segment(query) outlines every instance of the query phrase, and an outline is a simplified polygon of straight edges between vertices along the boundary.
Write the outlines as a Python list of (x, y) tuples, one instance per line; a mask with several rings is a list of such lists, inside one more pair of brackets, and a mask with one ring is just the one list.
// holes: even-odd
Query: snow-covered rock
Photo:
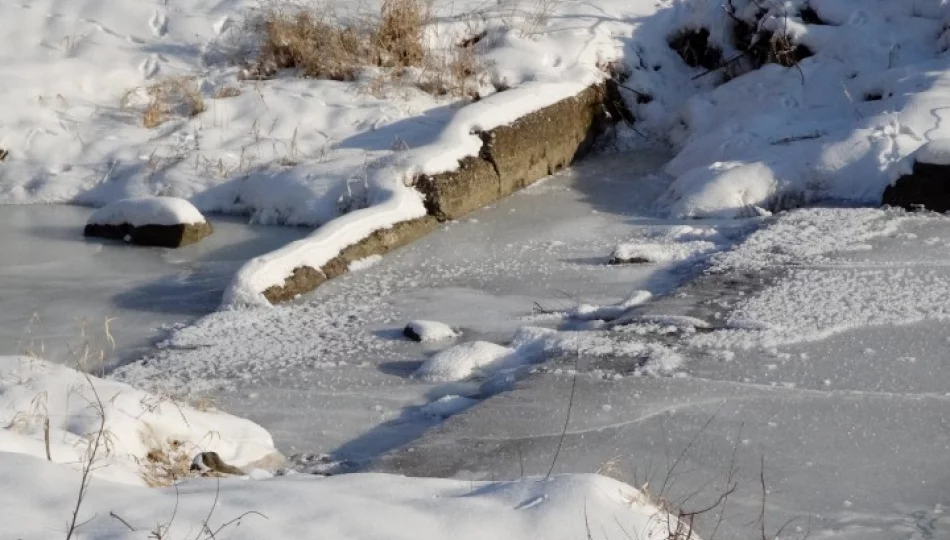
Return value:
[(458, 333), (451, 327), (443, 323), (437, 321), (423, 320), (414, 320), (409, 322), (403, 330), (403, 334), (408, 338), (414, 341), (421, 342), (427, 342), (447, 340), (458, 336)]
[(883, 204), (902, 207), (911, 210), (921, 208), (942, 212), (950, 211), (950, 139), (938, 139), (927, 143), (896, 165), (892, 174), (897, 179), (885, 189), (882, 199)]
[(105, 441), (97, 454), (93, 475), (116, 482), (141, 485), (149, 453), (155, 451), (180, 453), (188, 459), (202, 452), (215, 452), (227, 463), (244, 468), (279, 455), (268, 432), (253, 422), (214, 411), (200, 411), (164, 396), (148, 394), (122, 383), (84, 374), (70, 368), (30, 357), (16, 356), (0, 356), (0, 452), (22, 453), (47, 460), (46, 442), (48, 434), (50, 460), (74, 468), (83, 467), (91, 443), (101, 427)]
[(120, 200), (106, 205), (96, 211), (90, 216), (84, 231), (84, 236), (91, 236), (118, 239), (137, 244), (167, 247), (178, 247), (197, 242), (212, 233), (212, 228), (203, 215), (187, 200), (171, 197), (139, 197)]
[(503, 366), (507, 358), (513, 354), (515, 350), (496, 344), (483, 341), (473, 341), (455, 345), (437, 353), (423, 363), (414, 373), (414, 377), (429, 381), (459, 381), (488, 368), (497, 368)]

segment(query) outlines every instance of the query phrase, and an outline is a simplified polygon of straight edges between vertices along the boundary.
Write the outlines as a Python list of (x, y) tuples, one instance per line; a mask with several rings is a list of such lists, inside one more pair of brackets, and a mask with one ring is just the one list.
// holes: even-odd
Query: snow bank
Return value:
[(97, 457), (93, 473), (97, 477), (128, 484), (143, 484), (143, 467), (151, 450), (168, 450), (175, 446), (190, 455), (213, 450), (228, 464), (243, 467), (277, 454), (269, 433), (254, 423), (219, 412), (200, 411), (167, 398), (146, 393), (119, 382), (84, 375), (70, 368), (30, 357), (0, 356), (0, 427), (0, 452), (22, 453), (46, 460), (45, 425), (49, 422), (50, 457), (53, 462), (65, 464), (72, 468), (81, 468), (91, 441), (100, 428), (101, 417), (97, 402), (101, 400), (106, 442)]
[(183, 199), (171, 197), (140, 197), (136, 198), (124, 199), (106, 205), (95, 211), (90, 217), (87, 223), (97, 225), (119, 225), (128, 224), (133, 226), (156, 225), (169, 226), (173, 225), (205, 223), (205, 218), (191, 203)]
[[(662, 540), (668, 537), (668, 515), (647, 501), (638, 490), (617, 481), (597, 475), (562, 475), (547, 480), (531, 478), (510, 482), (485, 482), (416, 478), (379, 474), (351, 474), (329, 477), (295, 475), (264, 480), (223, 479), (219, 482), (197, 479), (180, 484), (176, 488), (148, 489), (94, 481), (80, 510), (81, 537), (143, 539), (158, 525), (165, 525), (164, 538), (190, 538), (206, 524), (217, 536), (237, 540), (271, 538), (335, 540), (391, 539), (440, 540), (450, 536), (460, 540), (492, 538), (502, 540), (530, 539), (569, 540), (586, 537), (587, 529), (622, 538), (626, 533), (642, 540)], [(29, 457), (0, 453), (0, 481), (5, 488), (0, 495), (5, 534), (13, 538), (49, 538), (53, 529), (59, 537), (71, 514), (79, 481), (78, 474), (64, 467)], [(120, 516), (127, 525), (110, 516)]]
[[(758, 29), (788, 34), (793, 43), (805, 45), (814, 54), (791, 68), (769, 63), (707, 91), (699, 89), (673, 112), (680, 124), (670, 126), (669, 135), (680, 151), (665, 170), (676, 179), (663, 199), (663, 208), (676, 217), (743, 217), (751, 206), (773, 211), (824, 200), (844, 200), (878, 205), (894, 164), (928, 141), (950, 137), (950, 129), (939, 112), (950, 106), (950, 72), (946, 66), (945, 8), (940, 1), (894, 2), (887, 0), (795, 0), (764, 5), (750, 0), (733, 0), (734, 16)], [(712, 42), (722, 47), (726, 59), (739, 52), (729, 34), (735, 23), (718, 2), (685, 2), (680, 27), (709, 28)], [(799, 15), (806, 6), (829, 24), (805, 24)], [(703, 78), (717, 80), (718, 73)]]

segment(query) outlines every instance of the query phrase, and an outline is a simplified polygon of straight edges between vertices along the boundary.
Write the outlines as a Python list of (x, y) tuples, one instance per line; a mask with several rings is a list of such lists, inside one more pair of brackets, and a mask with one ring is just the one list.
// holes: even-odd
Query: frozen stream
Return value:
[(70, 361), (85, 339), (96, 350), (113, 349), (104, 337), (106, 319), (115, 342), (114, 362), (127, 361), (143, 354), (168, 326), (188, 322), (216, 308), (234, 270), (247, 258), (263, 253), (306, 234), (308, 230), (277, 227), (252, 227), (235, 218), (212, 218), (215, 234), (198, 244), (175, 250), (124, 245), (115, 242), (84, 238), (81, 231), (92, 209), (65, 205), (0, 206), (0, 329), (0, 354), (35, 353), (55, 361)]

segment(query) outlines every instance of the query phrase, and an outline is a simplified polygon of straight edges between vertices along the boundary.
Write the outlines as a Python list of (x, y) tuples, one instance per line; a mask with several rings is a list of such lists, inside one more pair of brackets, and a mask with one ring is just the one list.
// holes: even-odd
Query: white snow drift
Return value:
[[(215, 537), (236, 540), (286, 539), (311, 540), (355, 540), (386, 539), (439, 540), (449, 537), (461, 540), (492, 538), (502, 540), (573, 540), (586, 537), (587, 528), (617, 537), (627, 534), (642, 540), (664, 540), (677, 521), (647, 501), (639, 491), (612, 479), (593, 475), (566, 475), (543, 479), (528, 478), (511, 482), (481, 482), (415, 478), (378, 474), (350, 474), (325, 478), (304, 474), (261, 480), (230, 479), (212, 480), (191, 480), (172, 488), (151, 489), (94, 481), (79, 512), (80, 538), (143, 539), (159, 526), (164, 538), (191, 538), (206, 525)], [(13, 538), (62, 538), (74, 505), (79, 479), (77, 472), (31, 457), (0, 453), (0, 515), (4, 524), (3, 534)]]
[[(45, 460), (48, 425), (49, 460), (77, 469), (89, 462), (89, 448), (102, 427), (103, 443), (96, 457), (92, 471), (95, 476), (121, 483), (143, 485), (143, 467), (150, 451), (178, 448), (192, 456), (205, 451), (216, 451), (225, 462), (241, 467), (279, 456), (267, 431), (252, 422), (219, 412), (200, 411), (167, 398), (146, 393), (119, 382), (89, 376), (62, 365), (52, 364), (36, 358), (19, 356), (0, 356), (0, 452), (22, 453)], [(10, 458), (5, 454), (0, 454), (0, 464)]]
[(119, 200), (108, 204), (97, 210), (90, 217), (87, 223), (98, 225), (119, 225), (128, 224), (133, 226), (156, 225), (168, 226), (172, 225), (205, 223), (205, 218), (191, 203), (183, 199), (171, 197), (139, 197)]

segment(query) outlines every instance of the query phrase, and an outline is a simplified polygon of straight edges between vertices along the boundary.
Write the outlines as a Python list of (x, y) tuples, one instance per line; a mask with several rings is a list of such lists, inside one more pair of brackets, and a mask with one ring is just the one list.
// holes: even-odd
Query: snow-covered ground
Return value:
[[(664, 540), (677, 524), (628, 485), (601, 476), (570, 475), (505, 482), (477, 482), (431, 479), (415, 479), (392, 475), (359, 474), (328, 478), (300, 475), (258, 480), (239, 479), (191, 480), (172, 488), (150, 489), (94, 481), (80, 510), (74, 537), (89, 538), (139, 539), (152, 537), (250, 540), (281, 538), (333, 540), (392, 539), (436, 540), (448, 537), (473, 540), (488, 537), (502, 539), (544, 538), (569, 540), (585, 537), (588, 531), (620, 537), (625, 534), (645, 540)], [(0, 495), (0, 515), (4, 520), (4, 534), (12, 538), (63, 538), (71, 518), (79, 483), (78, 473), (36, 459), (12, 454), (0, 454), (0, 476), (6, 489)]]
[[(304, 477), (222, 482), (221, 502), (236, 514), (254, 509), (314, 531), (347, 529), (349, 522), (307, 520), (365, 510), (385, 521), (360, 522), (357, 537), (393, 533), (389, 510), (422, 522), (422, 536), (484, 535), (488, 514), (532, 510), (499, 524), (498, 535), (538, 537), (536, 528), (583, 538), (583, 517), (547, 501), (594, 501), (611, 510), (619, 499), (596, 499), (606, 482), (583, 477), (479, 486), (464, 480), (600, 470), (643, 482), (675, 504), (696, 508), (728, 491), (734, 463), (738, 485), (719, 535), (741, 537), (776, 531), (791, 518), (781, 537), (888, 539), (946, 537), (944, 466), (947, 379), (943, 376), (950, 283), (944, 264), (950, 225), (943, 217), (847, 207), (769, 214), (814, 202), (878, 206), (882, 191), (919, 147), (945, 149), (950, 13), (943, 0), (636, 1), (439, 3), (427, 36), (434, 49), (487, 31), (473, 49), (483, 66), (480, 101), (468, 106), (400, 84), (378, 88), (371, 72), (353, 83), (300, 79), (287, 72), (270, 81), (242, 82), (232, 56), (246, 44), (249, 1), (22, 0), (0, 7), (0, 203), (71, 202), (96, 206), (143, 194), (185, 197), (201, 211), (241, 214), (258, 223), (326, 225), (304, 241), (251, 261), (237, 272), (220, 311), (173, 332), (158, 350), (111, 373), (114, 379), (183, 396), (212, 398), (219, 407), (267, 426), (284, 452), (329, 453), (331, 458), (299, 457), (301, 470), (342, 470), (400, 448), (376, 465), (381, 469), (464, 479), (432, 482), (365, 476), (326, 480)], [(301, 264), (319, 265), (362, 234), (423, 213), (420, 196), (406, 183), (416, 173), (445, 171), (481, 147), (473, 130), (497, 126), (602, 80), (609, 64), (620, 73), (637, 131), (619, 125), (617, 148), (642, 148), (645, 141), (669, 143), (673, 153), (620, 154), (550, 179), (392, 255), (352, 264), (352, 273), (285, 307), (255, 308), (261, 291)], [(197, 279), (191, 262), (212, 261), (210, 295), (174, 308), (165, 293), (194, 289), (164, 286), (168, 252), (136, 251), (151, 262), (131, 262), (110, 247), (64, 239), (62, 228), (30, 227), (62, 254), (15, 242), (0, 264), (7, 337), (31, 326), (22, 307), (8, 308), (14, 292), (33, 300), (68, 297), (53, 317), (108, 317), (115, 307), (89, 297), (106, 290), (131, 318), (157, 304), (148, 324), (214, 309), (245, 250), (207, 254), (205, 242), (170, 263), (190, 265), (183, 281)], [(107, 515), (111, 508), (135, 522), (154, 521), (156, 509), (193, 496), (180, 524), (191, 529), (203, 518), (200, 501), (215, 496), (208, 484), (185, 483), (179, 492), (141, 491), (89, 502), (103, 534), (136, 534)], [(171, 80), (202, 97), (205, 110), (146, 128), (148, 85)], [(69, 508), (68, 492), (52, 480), (0, 506), (17, 517), (42, 506), (51, 512), (19, 525), (28, 537)], [(686, 65), (667, 42), (682, 30), (702, 31), (729, 66), (712, 71)], [(40, 460), (3, 455), (0, 471), (12, 486), (70, 472)], [(442, 322), (461, 333), (452, 339), (414, 343), (401, 336), (407, 322), (418, 319)], [(285, 498), (328, 501), (318, 514), (272, 503)], [(756, 33), (786, 36), (767, 51), (738, 43)], [(793, 66), (752, 65), (757, 56), (800, 55)], [(132, 271), (161, 273), (158, 287), (127, 280)], [(716, 512), (700, 516), (705, 532), (718, 529)], [(261, 537), (249, 514), (240, 534)], [(673, 294), (663, 295), (705, 269), (707, 273)], [(132, 345), (155, 334), (138, 326)], [(108, 288), (90, 288), (102, 269)]]
[[(0, 357), (0, 462), (0, 478), (5, 488), (0, 496), (4, 535), (11, 538), (169, 538), (187, 534), (209, 539), (225, 535), (229, 538), (443, 538), (447, 534), (464, 538), (535, 538), (574, 538), (593, 528), (661, 540), (672, 531), (684, 531), (677, 520), (638, 489), (599, 475), (568, 475), (527, 478), (512, 482), (480, 482), (405, 478), (400, 476), (357, 474), (333, 479), (292, 473), (276, 478), (265, 469), (281, 463), (267, 431), (254, 423), (215, 411), (200, 411), (173, 401), (32, 357)], [(200, 452), (213, 452), (230, 467), (231, 478), (197, 478), (191, 459)]]

